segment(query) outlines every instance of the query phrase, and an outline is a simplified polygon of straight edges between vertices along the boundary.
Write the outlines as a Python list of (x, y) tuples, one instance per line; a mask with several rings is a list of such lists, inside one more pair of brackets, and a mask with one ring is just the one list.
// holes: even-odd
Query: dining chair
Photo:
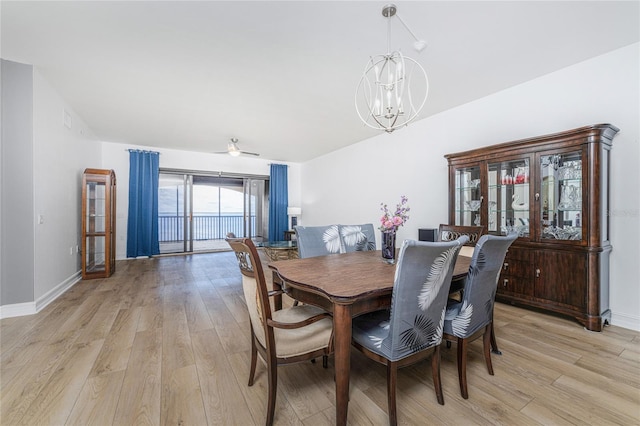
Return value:
[(412, 364), (431, 356), (431, 364), (433, 380), (438, 403), (444, 406), (444, 401), (440, 378), (440, 348), (447, 297), (453, 271), (460, 248), (468, 241), (468, 236), (462, 236), (458, 240), (449, 242), (421, 242), (407, 239), (402, 244), (396, 269), (390, 309), (378, 311), (353, 318), (352, 339), (353, 346), (359, 350), (367, 357), (386, 366), (387, 371), (388, 412), (390, 425), (397, 425), (396, 400), (397, 369)]
[[(483, 234), (486, 234), (486, 227), (480, 226), (470, 226), (454, 225), (440, 224), (438, 231), (438, 241), (448, 241), (455, 240), (463, 235), (469, 236), (469, 241), (461, 248), (460, 253), (461, 256), (472, 257), (476, 243)], [(454, 301), (460, 301), (462, 297), (462, 293), (463, 283), (459, 280), (452, 283), (452, 285), (450, 289), (449, 298)], [(450, 347), (449, 343), (446, 347)]]
[(482, 226), (468, 226), (456, 225), (440, 224), (438, 231), (438, 241), (450, 241), (455, 240), (461, 236), (465, 235), (469, 237), (469, 240), (461, 250), (460, 254), (470, 257), (472, 256), (473, 250), (481, 236), (487, 233), (486, 227)]
[(468, 399), (468, 394), (466, 373), (468, 344), (483, 335), (483, 351), (489, 375), (494, 375), (491, 359), (491, 340), (496, 338), (493, 328), (493, 311), (497, 284), (507, 250), (518, 236), (517, 232), (505, 236), (483, 235), (479, 240), (476, 246), (465, 282), (461, 301), (449, 303), (446, 312), (444, 324), (444, 338), (450, 347), (449, 342), (457, 342), (457, 360), (459, 380), (461, 394), (464, 399)]
[(369, 224), (357, 225), (340, 225), (339, 227), (341, 239), (343, 243), (341, 252), (366, 251), (376, 250), (376, 243), (374, 225), (370, 223)]
[(342, 242), (340, 234), (339, 225), (329, 225), (327, 226), (298, 226), (294, 227), (296, 235), (299, 258), (305, 258), (339, 253), (341, 252)]
[(309, 305), (303, 305), (277, 310), (271, 310), (270, 297), (284, 292), (280, 291), (269, 291), (266, 284), (264, 272), (256, 247), (250, 239), (227, 239), (237, 258), (242, 276), (243, 291), (249, 315), (251, 328), (251, 360), (248, 386), (253, 386), (258, 353), (266, 364), (268, 380), (268, 397), (266, 425), (273, 425), (277, 387), (277, 366), (323, 358), (323, 367), (327, 367), (328, 356), (333, 352), (333, 324), (331, 315), (322, 309)]

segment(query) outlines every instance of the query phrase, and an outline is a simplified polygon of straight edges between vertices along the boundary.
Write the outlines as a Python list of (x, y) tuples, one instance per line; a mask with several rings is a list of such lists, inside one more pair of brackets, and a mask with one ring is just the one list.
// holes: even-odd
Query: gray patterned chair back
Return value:
[(340, 253), (342, 245), (339, 229), (339, 225), (329, 225), (327, 226), (314, 226), (310, 227), (300, 226), (295, 226), (299, 258), (305, 258)]
[(446, 303), (453, 271), (460, 248), (468, 241), (468, 237), (464, 236), (455, 241), (449, 242), (421, 242), (413, 240), (405, 240), (400, 250), (394, 283), (390, 315), (388, 336), (382, 340), (382, 351), (392, 361), (401, 359), (416, 352), (441, 344)]
[(365, 224), (361, 225), (340, 225), (340, 235), (342, 240), (343, 246), (342, 252), (367, 251), (376, 250), (375, 230), (373, 224)]
[(484, 235), (479, 239), (474, 251), (469, 270), (464, 286), (462, 301), (451, 304), (447, 309), (444, 332), (460, 338), (468, 337), (492, 321), (494, 302), (497, 288), (497, 284), (507, 250), (518, 236), (516, 232), (506, 236)]

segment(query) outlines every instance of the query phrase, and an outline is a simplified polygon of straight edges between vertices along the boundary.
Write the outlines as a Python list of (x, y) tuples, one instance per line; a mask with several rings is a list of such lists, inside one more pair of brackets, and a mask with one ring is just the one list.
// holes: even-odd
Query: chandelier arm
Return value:
[(395, 17), (396, 15), (398, 19), (402, 24), (405, 28), (411, 35), (414, 39), (416, 41), (420, 42), (421, 40), (417, 38), (417, 37), (413, 32), (402, 19), (398, 13), (396, 11)]

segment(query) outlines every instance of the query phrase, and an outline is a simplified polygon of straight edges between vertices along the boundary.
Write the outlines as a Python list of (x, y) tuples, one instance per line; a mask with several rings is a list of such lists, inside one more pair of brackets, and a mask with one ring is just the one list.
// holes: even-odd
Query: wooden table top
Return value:
[[(312, 292), (320, 294), (336, 302), (347, 302), (367, 297), (373, 294), (381, 295), (385, 293), (391, 293), (393, 286), (396, 266), (385, 263), (382, 258), (380, 251), (358, 251), (349, 253), (289, 260), (276, 261), (269, 263), (269, 267), (277, 272), (281, 279), (288, 284), (304, 288)], [(464, 278), (467, 274), (471, 258), (464, 256), (458, 256), (453, 275), (452, 280)]]

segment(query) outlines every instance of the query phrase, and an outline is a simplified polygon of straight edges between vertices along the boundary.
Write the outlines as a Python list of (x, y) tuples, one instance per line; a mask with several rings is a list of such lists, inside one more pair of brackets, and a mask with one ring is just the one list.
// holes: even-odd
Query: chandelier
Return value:
[(396, 13), (397, 9), (395, 5), (389, 4), (382, 8), (382, 14), (387, 20), (387, 53), (371, 57), (367, 63), (357, 88), (355, 98), (355, 104), (358, 115), (365, 125), (378, 130), (383, 130), (390, 133), (399, 128), (407, 125), (416, 118), (424, 106), (428, 95), (429, 85), (427, 74), (422, 66), (415, 60), (402, 54), (399, 50), (391, 52), (391, 18), (396, 15), (401, 23), (415, 39), (414, 47), (418, 52), (426, 47), (426, 42), (419, 40)]

